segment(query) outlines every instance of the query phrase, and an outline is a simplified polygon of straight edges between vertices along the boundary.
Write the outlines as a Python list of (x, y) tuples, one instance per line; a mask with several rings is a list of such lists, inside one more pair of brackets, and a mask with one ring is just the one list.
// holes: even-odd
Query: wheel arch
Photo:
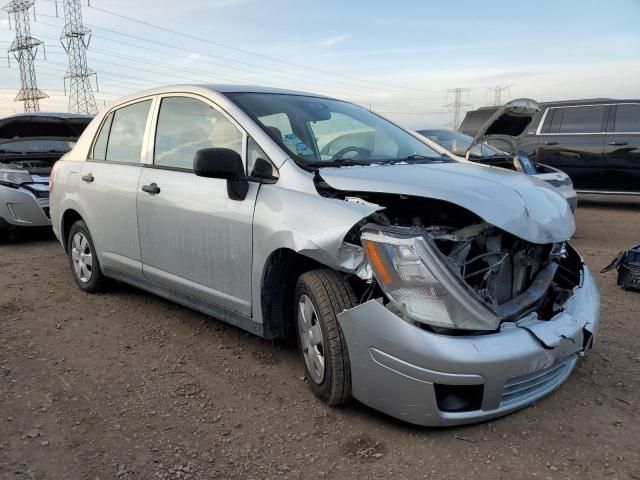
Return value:
[(287, 338), (294, 332), (294, 315), (293, 300), (297, 278), (305, 272), (319, 268), (326, 268), (326, 266), (315, 260), (289, 248), (278, 248), (269, 255), (262, 272), (260, 294), (260, 306), (262, 315), (264, 334), (264, 338)]
[(72, 225), (79, 220), (83, 220), (83, 218), (79, 212), (72, 208), (68, 208), (70, 209), (65, 210), (61, 218), (61, 232), (63, 247), (68, 254), (68, 238)]

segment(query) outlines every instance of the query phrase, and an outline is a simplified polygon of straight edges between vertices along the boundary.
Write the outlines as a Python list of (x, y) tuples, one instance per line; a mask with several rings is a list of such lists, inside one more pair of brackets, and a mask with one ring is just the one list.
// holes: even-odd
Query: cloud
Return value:
[(345, 41), (351, 37), (351, 35), (347, 34), (341, 34), (343, 35), (339, 35), (331, 37), (330, 37), (317, 43), (316, 46), (323, 48), (328, 47), (330, 47), (343, 42)]

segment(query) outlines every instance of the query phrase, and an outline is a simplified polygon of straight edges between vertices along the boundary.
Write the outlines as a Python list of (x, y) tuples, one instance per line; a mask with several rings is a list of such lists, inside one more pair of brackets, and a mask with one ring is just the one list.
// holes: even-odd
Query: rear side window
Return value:
[(563, 108), (553, 108), (548, 110), (547, 114), (546, 114), (543, 126), (540, 133), (558, 133), (560, 130), (560, 126), (564, 110)]
[(636, 104), (621, 104), (617, 106), (614, 128), (614, 132), (640, 132), (640, 105)]
[(597, 133), (603, 131), (602, 126), (605, 105), (599, 105), (597, 106), (585, 106), (565, 108), (562, 117), (559, 133)]
[(98, 160), (105, 160), (106, 156), (107, 144), (114, 114), (112, 111), (108, 116), (104, 122), (96, 140), (93, 150), (92, 158)]
[[(108, 161), (132, 163), (140, 163), (145, 128), (150, 107), (152, 100), (146, 100), (119, 109), (111, 113), (104, 124), (99, 134), (94, 147), (94, 158)], [(102, 146), (106, 144), (106, 151)]]
[(192, 170), (194, 154), (199, 150), (207, 148), (225, 148), (232, 149), (242, 156), (242, 132), (229, 121), (223, 114), (204, 102), (193, 98), (185, 97), (169, 97), (162, 99), (156, 131), (154, 154), (154, 165)]

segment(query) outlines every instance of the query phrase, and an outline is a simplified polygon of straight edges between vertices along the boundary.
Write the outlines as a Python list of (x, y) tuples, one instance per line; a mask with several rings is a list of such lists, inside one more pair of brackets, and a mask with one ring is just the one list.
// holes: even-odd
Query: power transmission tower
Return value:
[(453, 93), (454, 97), (454, 101), (444, 106), (449, 111), (454, 113), (454, 117), (453, 121), (450, 125), (456, 130), (460, 127), (460, 114), (463, 107), (471, 107), (471, 105), (466, 103), (462, 102), (462, 96), (471, 90), (467, 88), (453, 88), (455, 89), (450, 89), (446, 92), (449, 94)]
[(493, 106), (502, 106), (502, 96), (503, 92), (510, 92), (510, 87), (513, 85), (498, 85), (489, 88), (489, 91), (492, 91), (494, 96)]
[(13, 0), (3, 8), (9, 14), (10, 22), (12, 15), (16, 33), (15, 39), (9, 47), (8, 52), (13, 53), (19, 65), (21, 82), (21, 88), (14, 101), (24, 101), (24, 112), (37, 112), (40, 110), (39, 105), (39, 100), (48, 97), (46, 94), (37, 88), (36, 76), (34, 62), (38, 47), (44, 43), (32, 37), (30, 27), (29, 10), (34, 4), (34, 0)]
[(68, 112), (75, 113), (97, 114), (97, 108), (90, 80), (96, 74), (87, 67), (86, 53), (91, 37), (91, 30), (85, 27), (82, 22), (82, 16), (80, 0), (63, 0), (63, 6), (65, 23), (61, 38), (61, 42), (69, 57), (69, 67), (64, 79), (69, 81), (69, 101)]

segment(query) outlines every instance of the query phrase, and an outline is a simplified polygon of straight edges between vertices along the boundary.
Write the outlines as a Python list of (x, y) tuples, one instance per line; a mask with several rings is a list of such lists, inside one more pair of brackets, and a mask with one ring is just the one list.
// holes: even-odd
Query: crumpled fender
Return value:
[[(270, 255), (278, 249), (286, 248), (306, 256), (328, 267), (340, 270), (345, 269), (340, 260), (339, 251), (345, 236), (351, 228), (361, 220), (384, 207), (376, 205), (328, 198), (319, 195), (313, 183), (313, 176), (286, 162), (281, 169), (282, 179), (287, 178), (287, 182), (281, 181), (275, 184), (261, 185), (256, 201), (253, 236), (254, 243), (252, 281), (253, 317), (255, 321), (262, 322), (260, 299), (261, 286), (265, 266)], [(282, 175), (284, 169), (289, 170)]]

